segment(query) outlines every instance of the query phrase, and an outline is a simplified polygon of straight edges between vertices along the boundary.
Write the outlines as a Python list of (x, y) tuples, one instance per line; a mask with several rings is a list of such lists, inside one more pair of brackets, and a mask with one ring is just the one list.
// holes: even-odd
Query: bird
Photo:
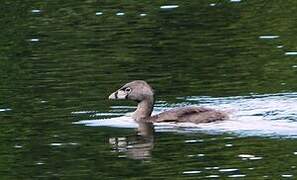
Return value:
[(202, 123), (207, 123), (224, 120), (228, 119), (228, 114), (222, 111), (217, 110), (210, 108), (205, 107), (193, 106), (174, 108), (170, 110), (152, 116), (153, 109), (155, 100), (154, 97), (154, 91), (150, 85), (146, 81), (142, 80), (134, 80), (124, 85), (120, 88), (111, 94), (110, 93), (109, 99), (115, 100), (119, 100), (123, 99), (130, 100), (134, 101), (138, 103), (136, 111), (132, 114), (132, 118), (137, 122), (144, 122), (155, 123), (168, 122), (183, 123), (188, 122), (197, 124)]

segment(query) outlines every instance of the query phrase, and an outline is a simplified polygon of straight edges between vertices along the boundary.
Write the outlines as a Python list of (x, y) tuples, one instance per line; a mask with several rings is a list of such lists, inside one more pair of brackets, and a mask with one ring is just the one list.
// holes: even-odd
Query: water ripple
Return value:
[(294, 176), (290, 174), (284, 174), (280, 176), (284, 178), (290, 178)]
[(39, 39), (37, 38), (33, 38), (28, 41), (32, 42), (39, 42)]
[(219, 172), (230, 172), (239, 171), (239, 169), (220, 169)]
[(221, 176), (217, 175), (209, 175), (204, 177), (208, 178), (219, 178)]
[(199, 171), (195, 170), (197, 171), (184, 171), (183, 174), (198, 174), (202, 172), (203, 171)]
[(260, 39), (274, 39), (279, 38), (279, 36), (273, 35), (265, 35), (263, 36), (259, 36)]
[[(192, 104), (199, 103), (199, 105), (226, 111), (230, 113), (230, 120), (219, 122), (199, 124), (185, 123), (156, 123), (155, 125), (156, 131), (163, 132), (195, 132), (220, 133), (228, 133), (237, 134), (241, 136), (261, 136), (297, 138), (297, 93), (283, 93), (281, 94), (271, 94), (247, 96), (225, 97), (220, 98), (204, 97), (187, 97), (183, 99)], [(136, 107), (118, 106), (113, 106), (112, 109), (118, 109), (116, 112), (100, 113), (95, 114), (98, 116), (109, 116), (124, 115), (124, 116), (105, 119), (87, 120), (83, 120), (73, 123), (76, 124), (83, 124), (89, 126), (104, 126), (132, 128), (138, 127), (131, 117), (131, 113), (126, 114), (124, 110), (131, 109)], [(170, 105), (156, 108), (153, 114), (156, 114), (168, 109)], [(199, 140), (186, 140), (186, 143), (195, 143)], [(179, 107), (179, 104), (176, 104), (172, 107)], [(257, 159), (257, 156), (251, 159)], [(228, 147), (233, 146), (229, 144)]]
[(96, 12), (95, 15), (98, 16), (103, 15), (103, 13), (101, 12)]
[(6, 108), (4, 109), (0, 109), (0, 112), (11, 111), (13, 109)]
[(297, 52), (296, 51), (293, 51), (289, 52), (285, 52), (285, 55), (292, 56), (290, 55), (294, 56), (292, 55), (297, 55)]
[(246, 175), (244, 174), (237, 174), (233, 175), (229, 175), (228, 177), (233, 178), (237, 178), (246, 177)]
[(159, 7), (162, 9), (172, 9), (177, 8), (180, 6), (176, 5), (164, 5)]
[(259, 160), (264, 158), (258, 156), (258, 157), (254, 155), (245, 154), (241, 154), (237, 156), (239, 157), (243, 160)]
[(34, 9), (30, 11), (33, 13), (41, 13), (41, 10), (39, 9)]
[(126, 14), (122, 12), (119, 12), (115, 14), (118, 16), (124, 16)]

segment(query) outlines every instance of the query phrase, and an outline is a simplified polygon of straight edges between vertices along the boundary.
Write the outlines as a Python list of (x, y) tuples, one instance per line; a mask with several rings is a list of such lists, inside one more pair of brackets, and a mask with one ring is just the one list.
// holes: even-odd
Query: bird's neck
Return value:
[(133, 118), (137, 121), (141, 121), (143, 118), (143, 120), (148, 118), (150, 117), (153, 110), (154, 103), (154, 99), (153, 97), (149, 97), (145, 99), (138, 103), (137, 109), (136, 110), (133, 115)]

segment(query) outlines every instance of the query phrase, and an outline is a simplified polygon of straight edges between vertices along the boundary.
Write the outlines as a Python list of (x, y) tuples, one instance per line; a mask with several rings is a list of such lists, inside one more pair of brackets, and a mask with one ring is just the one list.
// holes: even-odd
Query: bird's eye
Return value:
[(127, 92), (127, 93), (131, 92), (132, 89), (128, 87), (126, 89), (125, 87), (125, 92)]

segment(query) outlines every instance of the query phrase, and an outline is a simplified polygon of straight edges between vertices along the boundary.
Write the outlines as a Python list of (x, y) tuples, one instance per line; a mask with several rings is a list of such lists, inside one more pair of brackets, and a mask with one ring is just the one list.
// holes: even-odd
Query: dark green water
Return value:
[[(297, 140), (293, 138), (250, 136), (239, 136), (231, 133), (213, 134), (202, 132), (187, 133), (167, 132), (155, 132), (154, 141), (138, 138), (133, 129), (105, 127), (91, 127), (72, 123), (87, 119), (101, 119), (95, 113), (112, 113), (112, 107), (119, 107), (116, 112), (130, 112), (135, 104), (128, 102), (111, 102), (107, 98), (110, 93), (124, 83), (137, 79), (145, 79), (156, 89), (159, 106), (169, 107), (185, 103), (199, 104), (199, 97), (205, 96), (226, 98), (236, 96), (248, 96), (252, 94), (265, 94), (292, 93), (297, 92), (297, 17), (297, 1), (289, 0), (285, 1), (243, 0), (239, 2), (224, 0), (178, 1), (69, 1), (13, 1), (3, 0), (0, 5), (0, 24), (1, 28), (0, 39), (0, 147), (0, 179), (202, 179), (208, 178), (229, 179), (264, 179), (297, 178)], [(133, 156), (133, 151), (138, 144), (137, 152), (146, 154), (142, 156)], [(186, 97), (197, 97), (195, 102), (189, 102)], [(292, 114), (289, 119), (297, 122), (297, 115)], [(173, 8), (164, 8), (164, 5), (178, 5)]]

